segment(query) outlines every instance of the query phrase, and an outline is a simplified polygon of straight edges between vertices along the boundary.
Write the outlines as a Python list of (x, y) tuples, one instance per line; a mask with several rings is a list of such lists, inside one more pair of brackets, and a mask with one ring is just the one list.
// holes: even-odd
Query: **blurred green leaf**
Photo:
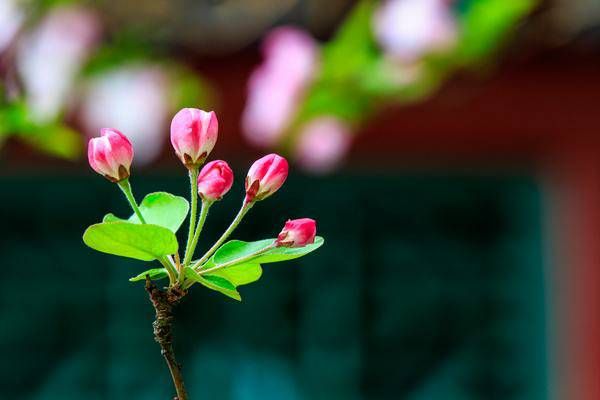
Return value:
[(82, 137), (80, 133), (64, 125), (52, 125), (39, 128), (37, 132), (30, 134), (20, 134), (19, 136), (21, 139), (37, 149), (51, 155), (71, 160), (78, 159), (82, 152), (83, 144)]
[(149, 276), (151, 280), (159, 280), (164, 279), (168, 277), (168, 274), (165, 268), (153, 268), (155, 269), (150, 269), (145, 271), (141, 273), (136, 276), (129, 279), (130, 282), (144, 281), (146, 280), (146, 276)]
[(84, 67), (82, 73), (83, 76), (92, 76), (102, 74), (122, 67), (126, 65), (132, 65), (155, 62), (148, 50), (149, 46), (138, 38), (128, 33), (118, 32), (117, 37), (113, 38), (110, 43), (104, 45), (96, 50)]
[(85, 232), (83, 236), (84, 243), (93, 249), (105, 253), (147, 261), (151, 261), (167, 255), (176, 253), (178, 249), (178, 242), (172, 231), (160, 226), (147, 224), (143, 225), (126, 222), (106, 222), (90, 226)]
[(326, 115), (335, 116), (349, 122), (355, 121), (361, 116), (371, 111), (374, 105), (371, 98), (357, 94), (358, 89), (356, 86), (331, 84), (325, 82), (321, 82), (310, 91), (298, 114), (297, 125), (319, 116)]
[(192, 105), (199, 108), (211, 108), (214, 101), (212, 94), (213, 90), (208, 83), (199, 76), (198, 73), (180, 65), (173, 64), (168, 66), (169, 74), (172, 81), (170, 97), (174, 109), (178, 110)]
[(373, 61), (377, 59), (379, 52), (373, 37), (371, 22), (373, 13), (378, 4), (377, 2), (370, 0), (363, 0), (354, 7), (350, 14), (340, 27), (332, 40), (324, 47), (323, 52), (322, 79), (327, 80), (331, 79), (336, 80), (346, 80), (361, 74)]
[(289, 129), (292, 133), (281, 142), (283, 146), (295, 146), (295, 137), (306, 122), (323, 115), (334, 116), (354, 125), (358, 124), (383, 105), (390, 102), (398, 102), (404, 104), (420, 101), (433, 94), (457, 67), (472, 65), (487, 57), (498, 48), (506, 37), (522, 18), (537, 5), (538, 0), (460, 0), (455, 6), (460, 31), (457, 45), (454, 49), (425, 56), (417, 64), (409, 66), (387, 59), (374, 38), (372, 22), (374, 13), (381, 3), (371, 0), (362, 0), (355, 6), (332, 40), (324, 46), (320, 73), (310, 88)]
[(42, 152), (55, 156), (72, 160), (76, 159), (81, 155), (83, 147), (83, 141), (80, 133), (65, 125), (59, 122), (52, 122), (41, 124), (34, 122), (31, 117), (27, 106), (25, 102), (21, 100), (17, 100), (10, 103), (3, 105), (0, 111), (0, 136), (7, 136), (11, 135), (16, 137)]
[[(146, 195), (139, 206), (141, 212), (147, 224), (152, 224), (164, 227), (175, 233), (180, 227), (185, 220), (189, 210), (189, 203), (185, 198), (165, 192), (157, 192)], [(109, 222), (126, 221), (108, 213), (103, 219), (103, 222)], [(139, 218), (134, 213), (127, 221), (133, 223), (140, 224)]]
[(454, 54), (463, 64), (467, 64), (479, 61), (499, 48), (502, 42), (522, 18), (532, 11), (537, 4), (537, 0), (480, 0), (470, 2), (464, 6), (460, 18), (461, 33), (459, 44)]

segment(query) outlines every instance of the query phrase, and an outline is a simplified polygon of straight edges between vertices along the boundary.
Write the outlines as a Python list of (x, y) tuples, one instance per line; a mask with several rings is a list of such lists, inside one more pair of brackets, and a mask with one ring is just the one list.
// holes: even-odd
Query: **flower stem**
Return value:
[[(190, 197), (191, 203), (189, 223), (189, 229), (183, 265), (187, 265), (185, 260), (189, 260), (191, 257), (191, 247), (195, 232), (195, 228), (197, 212), (198, 188), (198, 181), (199, 167), (194, 167), (189, 170), (190, 184), (191, 190)], [(183, 274), (183, 267), (180, 272), (180, 279)]]
[(121, 189), (128, 201), (131, 207), (138, 218), (142, 224), (145, 224), (146, 222), (138, 206), (132, 191), (132, 188), (129, 179), (125, 179), (118, 182), (119, 189)]
[[(146, 221), (143, 216), (138, 206), (132, 191), (132, 188), (129, 179), (125, 179), (118, 182), (119, 189), (121, 189), (129, 203), (132, 209), (142, 224), (146, 224)], [(168, 273), (170, 282), (173, 283), (175, 282), (177, 276), (177, 272), (167, 257), (159, 258), (159, 262), (164, 266)]]
[(213, 203), (212, 201), (207, 201), (203, 200), (202, 203), (197, 225), (195, 231), (191, 244), (185, 256), (183, 264), (184, 267), (188, 265), (193, 257), (194, 252), (196, 248), (198, 241), (206, 219), (208, 214), (209, 209)]
[(204, 254), (202, 258), (193, 265), (192, 268), (197, 270), (197, 268), (207, 261), (231, 234), (237, 227), (240, 223), (243, 218), (246, 214), (252, 207), (254, 203), (252, 202), (244, 202), (242, 206), (239, 211), (230, 225), (213, 246)]

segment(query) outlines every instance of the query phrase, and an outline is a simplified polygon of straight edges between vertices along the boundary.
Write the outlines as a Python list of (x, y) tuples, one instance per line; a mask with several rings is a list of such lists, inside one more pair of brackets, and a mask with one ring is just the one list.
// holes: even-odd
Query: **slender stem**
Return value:
[(161, 263), (161, 264), (167, 271), (169, 278), (171, 284), (175, 283), (177, 279), (177, 271), (173, 265), (169, 260), (168, 258), (161, 258), (157, 260)]
[(208, 260), (211, 255), (216, 251), (231, 234), (236, 228), (246, 214), (252, 207), (254, 203), (252, 202), (244, 202), (242, 206), (239, 211), (230, 225), (222, 235), (217, 241), (203, 256), (203, 257), (192, 266), (193, 269), (197, 269), (201, 265)]
[[(185, 260), (187, 260), (191, 257), (190, 252), (191, 247), (193, 239), (195, 232), (195, 228), (197, 212), (198, 188), (198, 181), (199, 167), (194, 167), (189, 170), (189, 172), (191, 193), (190, 194), (191, 206), (190, 210), (189, 227), (188, 237), (186, 245), (184, 260), (184, 265), (186, 265)], [(182, 276), (183, 272), (183, 268), (181, 268), (180, 277)]]
[(196, 248), (199, 238), (208, 214), (210, 208), (213, 203), (214, 202), (210, 201), (202, 200), (201, 208), (194, 236), (188, 251), (185, 256), (183, 264), (184, 267), (188, 265), (193, 257), (194, 252)]
[(122, 190), (130, 205), (136, 215), (141, 223), (145, 224), (146, 222), (138, 206), (132, 191), (132, 188), (129, 179), (125, 179), (118, 182), (118, 187)]
[(210, 268), (198, 271), (200, 275), (208, 274), (217, 270), (224, 268), (246, 261), (250, 260), (276, 247), (276, 242), (274, 241), (273, 243), (263, 248), (245, 256), (232, 260), (222, 264), (220, 264)]
[[(125, 179), (117, 183), (120, 189), (121, 189), (129, 203), (132, 209), (142, 224), (146, 224), (146, 221), (141, 212), (137, 204), (137, 202), (133, 194), (131, 185), (129, 179)], [(167, 257), (159, 258), (159, 262), (164, 266), (168, 273), (171, 284), (175, 282), (177, 276), (177, 272)]]

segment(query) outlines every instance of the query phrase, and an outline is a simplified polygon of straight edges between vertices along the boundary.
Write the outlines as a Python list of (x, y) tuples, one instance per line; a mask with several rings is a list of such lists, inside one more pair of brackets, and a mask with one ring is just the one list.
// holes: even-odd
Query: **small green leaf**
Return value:
[(141, 273), (136, 276), (129, 279), (130, 282), (144, 281), (146, 278), (146, 276), (149, 276), (151, 280), (160, 280), (168, 277), (168, 274), (165, 268), (153, 268), (155, 269), (150, 269), (145, 271)]
[(211, 272), (211, 275), (219, 276), (225, 278), (236, 286), (245, 285), (259, 280), (262, 275), (262, 268), (260, 264), (253, 262), (238, 264)]
[[(189, 203), (185, 198), (164, 192), (155, 192), (147, 195), (142, 201), (139, 207), (142, 214), (147, 223), (161, 226), (166, 228), (175, 233), (183, 223), (189, 210)], [(103, 222), (108, 222), (125, 221), (112, 214), (108, 214), (103, 218)], [(134, 213), (127, 221), (133, 223), (140, 224), (139, 218)]]
[[(240, 258), (245, 257), (266, 247), (273, 243), (275, 239), (260, 240), (262, 241), (247, 242), (236, 240), (230, 241), (224, 244), (215, 254), (212, 259), (204, 268), (229, 262)], [(301, 247), (294, 248), (288, 247), (275, 247), (258, 256), (244, 262), (252, 261), (259, 264), (277, 262), (289, 260), (301, 257), (315, 250), (324, 244), (324, 240), (322, 237), (316, 237), (314, 243)]]
[[(297, 258), (307, 254), (315, 250), (322, 245), (324, 241), (322, 237), (316, 237), (315, 243), (299, 248), (289, 248), (285, 247), (273, 248), (260, 255), (245, 261), (211, 272), (210, 274), (224, 278), (236, 286), (248, 284), (259, 280), (262, 275), (262, 270), (261, 263), (269, 263), (289, 260)], [(207, 263), (202, 266), (203, 269), (213, 268), (217, 265), (227, 263), (248, 256), (269, 246), (273, 243), (275, 239), (260, 240), (262, 241), (248, 242), (236, 240), (230, 241), (224, 244)]]
[(105, 222), (90, 226), (85, 232), (83, 236), (83, 240), (85, 244), (94, 249), (101, 252), (147, 261), (151, 261), (167, 255), (176, 253), (178, 248), (178, 243), (174, 233), (164, 227), (148, 224), (143, 225), (126, 222)]
[[(248, 242), (237, 240), (231, 240), (221, 246), (216, 252), (212, 258), (212, 266), (229, 262), (247, 256), (260, 250), (272, 244), (275, 239), (267, 239), (253, 242)], [(208, 264), (206, 267), (210, 267)]]
[(239, 293), (236, 289), (234, 284), (225, 278), (221, 276), (211, 275), (209, 274), (205, 275), (201, 275), (196, 272), (192, 268), (186, 267), (185, 272), (185, 276), (190, 279), (203, 285), (213, 290), (220, 292), (225, 295), (236, 300), (241, 301), (241, 297)]
[(110, 222), (127, 222), (127, 220), (124, 220), (118, 217), (111, 213), (105, 215), (102, 221), (103, 223)]
[(324, 243), (324, 238), (317, 236), (315, 239), (314, 243), (301, 247), (294, 248), (288, 247), (278, 247), (274, 248), (252, 260), (253, 262), (264, 263), (270, 263), (290, 260), (298, 258), (308, 254), (321, 247)]
[(233, 283), (232, 283), (225, 278), (216, 275), (212, 275), (208, 274), (201, 277), (208, 282), (220, 288), (221, 289), (229, 291), (234, 291), (237, 289), (236, 288)]

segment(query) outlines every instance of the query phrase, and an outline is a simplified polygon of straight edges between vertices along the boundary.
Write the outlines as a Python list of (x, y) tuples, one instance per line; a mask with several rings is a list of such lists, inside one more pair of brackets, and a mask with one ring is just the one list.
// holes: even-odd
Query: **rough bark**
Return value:
[(156, 313), (155, 321), (153, 323), (154, 337), (156, 342), (160, 345), (162, 354), (168, 366), (176, 392), (176, 396), (172, 400), (189, 400), (185, 389), (183, 377), (181, 371), (181, 365), (177, 362), (173, 348), (173, 334), (172, 330), (174, 320), (173, 309), (179, 302), (186, 292), (178, 288), (170, 288), (165, 290), (157, 288), (147, 276), (146, 279), (146, 289)]

